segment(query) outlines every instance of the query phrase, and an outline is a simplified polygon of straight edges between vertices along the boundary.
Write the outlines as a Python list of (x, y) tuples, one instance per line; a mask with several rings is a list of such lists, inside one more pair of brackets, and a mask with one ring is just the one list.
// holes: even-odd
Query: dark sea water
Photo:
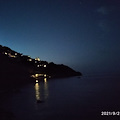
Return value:
[(120, 111), (120, 76), (114, 75), (116, 76), (99, 76), (95, 75), (97, 76), (84, 76), (80, 78), (76, 77), (60, 79), (46, 79), (42, 80), (37, 83), (31, 83), (23, 87), (18, 91), (15, 93), (7, 95), (4, 99), (2, 105), (6, 110), (13, 112), (15, 117), (13, 118), (16, 120), (89, 120), (91, 119), (96, 120), (101, 119), (99, 120), (108, 119), (112, 119), (114, 118), (119, 119), (120, 115), (112, 116), (102, 116), (101, 113), (103, 111), (110, 111), (108, 112), (117, 111), (115, 112)]

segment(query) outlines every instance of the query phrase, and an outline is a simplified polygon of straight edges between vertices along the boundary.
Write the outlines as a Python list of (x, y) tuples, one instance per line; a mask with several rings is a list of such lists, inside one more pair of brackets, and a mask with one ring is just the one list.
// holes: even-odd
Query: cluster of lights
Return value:
[(10, 55), (8, 56), (11, 57), (15, 58), (17, 55), (17, 53), (14, 54), (16, 55), (13, 55), (10, 53), (5, 52), (4, 54), (6, 55)]
[(44, 66), (42, 67), (46, 67), (46, 65), (37, 65), (37, 67)]
[[(44, 82), (46, 83), (47, 82), (47, 78), (44, 78)], [(39, 82), (36, 78), (36, 83), (38, 83)]]
[(12, 53), (8, 53), (9, 57), (11, 57), (15, 58), (17, 56), (10, 54)]
[(39, 57), (34, 59), (37, 61), (40, 61), (40, 58)]
[[(4, 54), (6, 55), (10, 55), (8, 56), (11, 57), (15, 58), (17, 55), (17, 53), (14, 54), (16, 55), (13, 55), (10, 53), (5, 52)], [(39, 60), (40, 62), (40, 58), (38, 57), (36, 59), (35, 57), (35, 62), (36, 64)], [(43, 65), (37, 65), (37, 67), (43, 66), (45, 69), (46, 65), (45, 64)], [(33, 60), (30, 58), (27, 60), (31, 62)], [(21, 56), (23, 56), (22, 53)], [(30, 57), (29, 55), (28, 57)]]
[(43, 77), (47, 77), (47, 75), (45, 74), (35, 74), (33, 75), (30, 76), (34, 78)]

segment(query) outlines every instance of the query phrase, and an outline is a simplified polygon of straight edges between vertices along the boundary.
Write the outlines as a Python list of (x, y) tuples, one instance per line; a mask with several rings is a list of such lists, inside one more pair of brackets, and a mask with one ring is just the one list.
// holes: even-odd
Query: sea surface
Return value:
[(27, 85), (26, 85), (19, 90), (16, 91), (11, 94), (6, 95), (2, 103), (2, 107), (7, 110), (13, 112), (15, 120), (88, 120), (93, 119), (98, 120), (107, 119), (120, 118), (120, 115), (104, 115), (106, 116), (101, 115), (102, 111), (107, 111), (111, 112), (116, 111), (114, 112), (120, 111), (120, 76), (115, 75), (115, 76), (106, 75), (106, 76), (93, 75), (89, 76), (84, 76), (80, 78), (78, 77), (65, 78), (57, 79), (47, 79), (47, 78), (36, 81)]

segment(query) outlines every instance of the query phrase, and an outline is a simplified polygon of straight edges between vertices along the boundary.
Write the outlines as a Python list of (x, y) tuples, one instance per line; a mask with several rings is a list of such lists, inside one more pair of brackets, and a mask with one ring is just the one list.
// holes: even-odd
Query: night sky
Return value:
[(38, 56), (41, 60), (45, 60), (49, 62), (53, 62), (57, 64), (63, 64), (67, 65), (80, 72), (85, 73), (116, 73), (120, 72), (120, 0), (0, 0), (0, 45), (7, 46), (16, 51), (24, 54), (29, 55), (34, 58)]

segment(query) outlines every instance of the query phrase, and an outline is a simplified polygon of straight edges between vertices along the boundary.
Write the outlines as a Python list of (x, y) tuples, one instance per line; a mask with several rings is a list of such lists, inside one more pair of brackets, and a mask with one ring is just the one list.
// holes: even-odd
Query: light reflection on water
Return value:
[[(67, 120), (87, 120), (92, 116), (93, 118), (96, 114), (97, 115), (99, 116), (102, 110), (118, 110), (119, 107), (120, 109), (120, 98), (119, 91), (120, 93), (119, 84), (119, 79), (117, 80), (110, 77), (111, 78), (103, 77), (104, 78), (98, 77), (83, 77), (80, 79), (75, 77), (73, 78), (57, 79), (53, 80), (49, 80), (46, 78), (41, 79), (41, 80), (37, 79), (37, 83), (33, 84), (33, 83), (28, 85), (21, 89), (21, 92), (15, 94), (11, 96), (7, 96), (5, 100), (2, 103), (2, 105), (6, 110), (11, 111), (15, 114), (16, 118), (16, 120)], [(40, 103), (40, 104), (36, 103), (36, 100), (44, 100), (44, 103)], [(98, 120), (96, 119), (98, 118), (94, 119), (92, 120)]]
[(40, 100), (40, 87), (39, 83), (36, 83), (35, 86), (35, 90), (36, 100)]
[(48, 85), (47, 78), (44, 78), (44, 91), (45, 99), (47, 99), (49, 94), (48, 89)]
[[(47, 78), (44, 78), (44, 82), (41, 81), (40, 83), (39, 80), (36, 80), (36, 83), (35, 83), (35, 96), (36, 96), (36, 99), (37, 101), (46, 100), (48, 98), (48, 94), (50, 93), (48, 92), (48, 81), (47, 81)], [(43, 94), (41, 95), (41, 90)], [(42, 96), (43, 95), (43, 96)]]

